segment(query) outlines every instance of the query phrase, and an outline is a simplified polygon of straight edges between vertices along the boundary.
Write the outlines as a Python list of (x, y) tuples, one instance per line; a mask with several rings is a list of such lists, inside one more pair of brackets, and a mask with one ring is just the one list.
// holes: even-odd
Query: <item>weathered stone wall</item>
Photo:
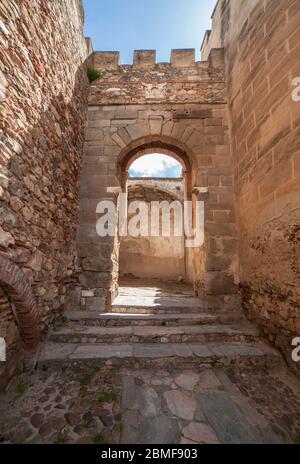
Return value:
[[(162, 210), (159, 211), (160, 231), (159, 236), (156, 236), (120, 237), (120, 263), (119, 268), (120, 276), (131, 274), (136, 277), (143, 278), (152, 278), (161, 279), (165, 281), (177, 280), (180, 277), (185, 280), (185, 251), (184, 236), (178, 236), (174, 235), (174, 221), (175, 215), (173, 210), (170, 211), (170, 225), (171, 235), (166, 237), (162, 235)], [(146, 204), (148, 208), (148, 226), (150, 230), (152, 224), (151, 207), (151, 202), (166, 202), (169, 204), (176, 201), (182, 204), (183, 200), (184, 189), (183, 180), (177, 179), (154, 179), (146, 178), (134, 179), (130, 178), (127, 182), (128, 196), (128, 208), (135, 202), (142, 202)], [(136, 212), (131, 215), (135, 216)]]
[(225, 47), (227, 89), (229, 101), (232, 149), (238, 217), (240, 254), (240, 272), (244, 305), (250, 317), (261, 326), (265, 334), (290, 357), (292, 337), (300, 335), (300, 246), (300, 103), (292, 100), (293, 78), (300, 76), (300, 0), (244, 0), (241, 6), (240, 0), (219, 0), (214, 13), (212, 31), (207, 33), (203, 43), (203, 59), (207, 57), (212, 47)]
[[(81, 277), (83, 303), (87, 309), (95, 308), (105, 310), (110, 299), (109, 294), (117, 279), (117, 268), (112, 272), (111, 254), (116, 249), (110, 237), (102, 238), (97, 235), (95, 226), (100, 214), (95, 214), (99, 200), (110, 199), (117, 201), (114, 193), (107, 193), (107, 187), (124, 188), (124, 175), (130, 160), (147, 153), (157, 151), (174, 156), (183, 162), (188, 199), (200, 199), (207, 188), (208, 194), (204, 193), (206, 214), (205, 242), (203, 248), (189, 249), (189, 273), (192, 277), (197, 291), (202, 295), (206, 294), (211, 305), (235, 306), (238, 280), (237, 269), (237, 245), (235, 215), (233, 202), (232, 169), (229, 141), (226, 92), (224, 77), (224, 66), (222, 50), (213, 50), (206, 62), (194, 63), (195, 52), (190, 50), (177, 50), (172, 52), (171, 63), (155, 64), (155, 52), (144, 51), (136, 52), (133, 66), (119, 66), (119, 53), (93, 53), (93, 65), (102, 75), (92, 84), (90, 94), (84, 160), (81, 182), (80, 226), (78, 232), (78, 242), (83, 271)], [(118, 262), (114, 254), (113, 262)]]
[(129, 177), (127, 181), (127, 188), (140, 186), (145, 187), (149, 187), (153, 189), (157, 189), (172, 195), (178, 200), (183, 201), (184, 199), (185, 187), (183, 178), (168, 178), (146, 177), (141, 178), (135, 177)]
[[(29, 324), (22, 328), (23, 312), (35, 317), (35, 323), (40, 325), (43, 331), (65, 306), (68, 290), (76, 277), (77, 267), (75, 237), (75, 229), (78, 213), (78, 177), (81, 165), (85, 114), (89, 86), (84, 63), (88, 53), (83, 33), (83, 9), (80, 0), (8, 0), (0, 3), (0, 38), (1, 42), (0, 95), (1, 130), (0, 149), (0, 253), (5, 259), (0, 264), (12, 262), (19, 268), (17, 294), (12, 274), (11, 282), (7, 283), (4, 270), (0, 268), (0, 336), (5, 337), (8, 348), (8, 361), (22, 345), (20, 338), (21, 331), (34, 332), (35, 328)], [(30, 307), (26, 309), (25, 303), (29, 291), (33, 292)], [(38, 309), (32, 310), (34, 304)]]

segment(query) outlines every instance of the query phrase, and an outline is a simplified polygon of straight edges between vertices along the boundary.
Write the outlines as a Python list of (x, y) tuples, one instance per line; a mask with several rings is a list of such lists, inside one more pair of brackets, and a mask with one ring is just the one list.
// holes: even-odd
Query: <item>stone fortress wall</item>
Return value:
[(82, 267), (80, 279), (82, 296), (81, 307), (106, 310), (117, 289), (118, 269), (118, 244), (115, 239), (98, 237), (94, 226), (99, 216), (95, 213), (98, 202), (103, 199), (111, 199), (117, 203), (117, 196), (106, 189), (125, 189), (125, 182), (130, 161), (143, 154), (153, 152), (168, 153), (183, 162), (186, 190), (186, 198), (195, 201), (201, 197), (201, 192), (208, 192), (205, 198), (205, 243), (203, 247), (189, 250), (187, 269), (189, 280), (193, 282), (199, 296), (207, 296), (208, 305), (214, 306), (222, 304), (226, 307), (238, 307), (237, 243), (232, 180), (232, 165), (230, 152), (223, 53), (221, 49), (211, 50), (209, 58), (206, 62), (195, 62), (195, 50), (172, 50), (170, 63), (155, 63), (155, 51), (135, 51), (133, 65), (120, 65), (120, 57), (118, 52), (94, 52), (90, 59), (91, 65), (100, 73), (100, 77), (92, 83), (90, 90), (86, 138), (80, 193), (80, 222), (78, 232), (78, 244)]
[(8, 379), (21, 363), (22, 348), (34, 349), (48, 326), (61, 312), (66, 302), (70, 287), (77, 278), (78, 267), (75, 237), (78, 214), (78, 180), (81, 166), (85, 116), (89, 86), (84, 63), (88, 55), (88, 49), (83, 34), (84, 15), (81, 0), (44, 1), (40, 0), (10, 0), (0, 2), (0, 59), (0, 112), (1, 116), (0, 161), (0, 335), (6, 339), (8, 362), (0, 366), (0, 378)]
[(293, 79), (300, 76), (300, 2), (295, 0), (218, 0), (212, 19), (212, 30), (207, 32), (202, 45), (202, 55), (205, 60), (213, 47), (224, 47), (225, 66), (235, 190), (239, 236), (240, 277), (244, 305), (250, 318), (260, 326), (271, 342), (283, 350), (290, 360), (291, 339), (300, 334), (300, 149), (300, 103), (292, 100)]
[[(299, 140), (300, 104), (292, 100), (292, 79), (300, 75), (300, 0), (219, 0), (214, 11), (212, 31), (207, 32), (202, 45), (203, 62), (195, 62), (193, 50), (173, 50), (170, 63), (156, 63), (155, 51), (136, 51), (133, 65), (120, 65), (118, 52), (92, 52), (91, 44), (83, 38), (83, 8), (80, 0), (8, 0), (0, 4), (1, 65), (0, 70), (0, 334), (7, 342), (8, 362), (0, 365), (0, 389), (22, 365), (24, 347), (31, 352), (44, 337), (50, 323), (68, 307), (106, 311), (117, 289), (119, 249), (118, 239), (100, 239), (95, 233), (96, 205), (101, 199), (111, 199), (117, 204), (117, 191), (124, 189), (129, 162), (142, 154), (157, 151), (172, 155), (183, 162), (187, 199), (205, 201), (205, 242), (203, 247), (188, 251), (187, 273), (198, 295), (206, 298), (208, 308), (221, 306), (225, 312), (239, 306), (239, 283), (244, 307), (266, 336), (290, 358), (290, 339), (300, 333), (299, 302), (300, 147)], [(100, 77), (89, 86), (86, 71), (86, 61), (89, 56), (89, 66), (100, 71)]]

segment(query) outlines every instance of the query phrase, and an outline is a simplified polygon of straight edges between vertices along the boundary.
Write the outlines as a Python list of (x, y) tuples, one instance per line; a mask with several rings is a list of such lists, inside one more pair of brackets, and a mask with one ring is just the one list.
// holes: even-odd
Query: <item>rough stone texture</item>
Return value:
[(172, 414), (182, 419), (191, 421), (193, 419), (196, 408), (197, 403), (195, 399), (189, 397), (183, 393), (173, 390), (175, 391), (167, 391), (164, 395), (167, 405)]
[(188, 391), (192, 391), (199, 380), (199, 374), (197, 374), (191, 371), (186, 371), (186, 372), (179, 374), (177, 378), (175, 379), (175, 383), (180, 387)]
[(2, 394), (0, 408), (0, 442), (26, 444), (40, 443), (53, 444), (83, 443), (88, 444), (111, 444), (118, 443), (121, 429), (121, 417), (120, 400), (121, 392), (117, 373), (109, 368), (97, 369), (82, 368), (78, 367), (73, 369), (42, 372), (36, 372), (30, 375), (24, 373), (20, 378), (18, 384), (11, 387), (8, 393)]
[[(122, 403), (123, 429), (121, 437), (121, 444), (140, 444), (151, 443), (172, 444), (179, 443), (186, 444), (207, 443), (212, 444), (249, 443), (296, 443), (300, 410), (297, 397), (299, 390), (299, 384), (295, 383), (296, 378), (289, 373), (287, 383), (284, 379), (287, 374), (286, 367), (272, 370), (250, 368), (246, 371), (242, 368), (218, 369), (208, 369), (202, 366), (199, 370), (154, 369), (122, 369), (123, 384)], [(151, 401), (151, 417), (145, 417), (145, 402), (133, 403), (123, 388), (129, 386), (129, 378), (132, 391), (143, 391)], [(211, 382), (209, 391), (204, 383), (198, 380), (206, 378), (215, 378), (216, 389)], [(268, 411), (258, 402), (263, 391), (263, 398), (268, 397)], [(186, 386), (176, 384), (178, 377), (192, 379)], [(270, 387), (277, 403), (272, 403), (272, 395), (268, 394)], [(244, 385), (247, 385), (247, 395), (244, 394)], [(285, 399), (278, 396), (285, 391)], [(261, 377), (265, 378), (263, 382), (257, 382)], [(255, 380), (251, 382), (251, 371)], [(251, 399), (247, 397), (250, 389)], [(169, 401), (171, 395), (175, 401)], [(195, 384), (191, 390), (191, 383)]]
[(160, 444), (173, 443), (177, 441), (177, 437), (179, 432), (177, 423), (174, 419), (164, 416), (157, 416), (159, 417), (145, 419), (140, 428), (138, 436), (140, 443), (147, 444), (153, 444), (151, 445)]
[(209, 392), (200, 394), (202, 408), (209, 423), (211, 423), (218, 435), (223, 442), (231, 444), (252, 443), (261, 443), (261, 439), (258, 434), (251, 425), (247, 423), (236, 406), (234, 404), (226, 393), (222, 392)]
[[(78, 213), (78, 176), (81, 165), (84, 123), (88, 90), (88, 83), (84, 63), (87, 56), (87, 49), (83, 34), (83, 10), (80, 0), (58, 2), (37, 0), (23, 1), (8, 0), (0, 4), (1, 66), (0, 70), (1, 94), (0, 108), (1, 116), (0, 169), (0, 254), (13, 263), (20, 269), (12, 286), (13, 273), (8, 281), (0, 277), (0, 284), (16, 306), (16, 311), (20, 317), (20, 330), (26, 347), (28, 339), (32, 338), (32, 347), (37, 341), (39, 329), (44, 330), (63, 308), (70, 288), (75, 280), (77, 272), (75, 230)], [(5, 337), (9, 347), (21, 343), (12, 310), (4, 310), (1, 305), (0, 316), (1, 335)], [(15, 355), (9, 348), (8, 356), (9, 360)], [(38, 310), (40, 317), (34, 315)]]
[[(0, 255), (0, 280), (1, 290), (4, 300), (4, 304), (10, 303), (13, 304), (16, 311), (21, 334), (25, 347), (30, 350), (36, 348), (40, 339), (40, 316), (33, 293), (27, 279), (19, 268), (9, 260), (3, 256)], [(7, 339), (7, 345), (11, 343), (11, 339)], [(6, 339), (6, 332), (1, 335)], [(3, 313), (3, 307), (1, 304), (1, 312)]]
[(191, 441), (195, 443), (210, 444), (218, 444), (220, 443), (217, 437), (212, 428), (205, 424), (195, 422), (191, 422), (188, 426), (183, 429), (182, 433), (184, 438)]
[[(101, 315), (91, 312), (79, 311), (75, 317), (70, 313), (66, 313), (61, 321), (57, 321), (39, 355), (38, 366), (61, 365), (70, 365), (77, 363), (96, 365), (108, 364), (124, 366), (166, 366), (187, 367), (200, 366), (204, 363), (226, 365), (233, 363), (243, 364), (278, 363), (281, 359), (280, 355), (259, 340), (258, 333), (246, 320), (241, 311), (236, 311), (233, 320), (228, 312), (220, 319), (218, 325), (210, 325), (212, 314), (201, 312), (201, 300), (193, 296), (192, 286), (171, 282), (158, 285), (158, 281), (144, 281), (139, 279), (122, 282), (119, 296), (115, 301), (112, 308), (114, 312)], [(219, 384), (215, 376), (206, 374), (201, 380), (202, 389), (217, 388)], [(193, 374), (175, 379), (178, 383), (192, 389), (197, 380)], [(139, 394), (130, 381), (128, 386), (124, 385), (125, 398), (129, 393), (136, 405)], [(196, 314), (196, 319), (187, 319), (187, 326), (179, 325), (184, 318), (188, 318)], [(149, 325), (154, 319), (155, 313), (161, 316), (153, 326)], [(176, 326), (166, 326), (174, 323), (172, 318), (178, 318)], [(103, 322), (106, 327), (100, 327)]]
[[(286, 366), (272, 369), (244, 368), (238, 367), (211, 369), (203, 366), (198, 370), (158, 369), (117, 369), (109, 367), (91, 369), (78, 365), (72, 368), (41, 371), (22, 375), (6, 394), (0, 396), (0, 443), (57, 443), (138, 444), (221, 443), (236, 441), (247, 443), (253, 440), (268, 444), (275, 443), (299, 443), (300, 419), (299, 384), (295, 376), (288, 372)], [(186, 420), (174, 415), (165, 401), (165, 394), (170, 391), (180, 393), (181, 397), (187, 400), (187, 408), (191, 399), (198, 405), (193, 418)], [(201, 378), (219, 378), (219, 383), (216, 390), (211, 383), (209, 393)], [(190, 376), (192, 381), (186, 387), (175, 384), (178, 377), (186, 378)], [(195, 383), (196, 378), (201, 379)]]
[(213, 47), (224, 47), (231, 135), (239, 236), (240, 274), (243, 301), (250, 318), (258, 323), (270, 340), (283, 350), (291, 363), (290, 346), (292, 338), (300, 333), (299, 301), (300, 251), (299, 243), (300, 203), (299, 189), (300, 185), (299, 153), (300, 147), (300, 103), (292, 100), (293, 79), (300, 76), (299, 58), (300, 54), (299, 26), (300, 20), (300, 3), (296, 0), (244, 0), (242, 7), (235, 1), (219, 0), (214, 13), (212, 31), (205, 36), (202, 51), (205, 60)]

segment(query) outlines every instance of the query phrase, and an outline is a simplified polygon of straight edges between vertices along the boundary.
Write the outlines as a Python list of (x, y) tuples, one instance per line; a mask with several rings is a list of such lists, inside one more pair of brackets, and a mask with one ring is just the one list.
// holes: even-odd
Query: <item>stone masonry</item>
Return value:
[[(17, 365), (15, 355), (22, 352), (22, 347), (34, 349), (41, 338), (39, 331), (45, 332), (48, 326), (62, 310), (67, 300), (68, 291), (76, 277), (77, 268), (75, 234), (78, 212), (78, 179), (81, 166), (84, 123), (88, 90), (88, 81), (84, 63), (88, 55), (88, 50), (83, 34), (83, 9), (80, 1), (8, 0), (0, 3), (0, 54), (1, 58), (0, 79), (0, 110), (1, 116), (0, 139), (0, 335), (6, 339), (8, 356), (4, 374), (5, 380), (13, 374)], [(0, 378), (4, 368), (1, 363)]]
[[(257, 339), (262, 334), (284, 353), (291, 366), (291, 339), (300, 335), (300, 266), (299, 262), (300, 200), (300, 103), (292, 99), (293, 79), (300, 76), (300, 0), (218, 0), (213, 15), (212, 30), (206, 33), (202, 46), (202, 61), (195, 62), (195, 50), (172, 50), (170, 63), (157, 63), (154, 50), (135, 51), (133, 65), (120, 65), (120, 52), (93, 52), (90, 41), (83, 38), (84, 13), (81, 0), (6, 0), (0, 2), (0, 333), (7, 345), (7, 362), (0, 364), (0, 390), (11, 384), (12, 378), (24, 368), (25, 352), (36, 353), (40, 341), (44, 341), (49, 327), (67, 310), (73, 325), (87, 321), (87, 334), (80, 334), (76, 327), (45, 344), (40, 362), (69, 363), (76, 362), (109, 363), (115, 355), (120, 366), (137, 358), (154, 368), (161, 358), (185, 369), (190, 361), (196, 369), (205, 364), (257, 359), (266, 364), (279, 362), (279, 355)], [(125, 192), (129, 166), (137, 157), (155, 152), (171, 155), (183, 164), (184, 200), (203, 200), (205, 205), (205, 239), (202, 247), (186, 249), (186, 272), (192, 307), (176, 304), (176, 293), (169, 290), (164, 298), (154, 295), (154, 305), (132, 304), (130, 291), (119, 295), (122, 304), (111, 304), (118, 293), (120, 240), (118, 236), (102, 238), (96, 234), (97, 204), (102, 200), (113, 200), (118, 221), (119, 193)], [(242, 321), (241, 302), (249, 319), (257, 324), (261, 332), (255, 334), (255, 347), (250, 343), (254, 335), (223, 326), (224, 322)], [(186, 317), (184, 310), (188, 310), (188, 329), (166, 330), (168, 324), (182, 324)], [(183, 438), (190, 440), (195, 428), (194, 420), (189, 424), (180, 422), (187, 430)], [(127, 326), (141, 320), (144, 326), (153, 325), (142, 333)], [(89, 85), (87, 66), (99, 72), (99, 77)], [(222, 327), (200, 327), (211, 318)], [(186, 351), (186, 338), (197, 345)], [(171, 404), (162, 388), (163, 404)], [(94, 322), (101, 326), (95, 337)], [(117, 343), (113, 348), (109, 335)], [(82, 346), (85, 335), (89, 341)]]
[(126, 172), (130, 161), (143, 154), (155, 151), (168, 154), (180, 160), (184, 166), (184, 174), (186, 186), (186, 199), (200, 199), (202, 191), (209, 193), (205, 195), (205, 243), (203, 249), (194, 249), (189, 254), (189, 274), (199, 296), (206, 296), (208, 305), (238, 306), (237, 290), (238, 286), (237, 233), (234, 206), (232, 171), (228, 125), (223, 50), (212, 50), (207, 62), (195, 62), (195, 50), (172, 50), (171, 63), (156, 63), (154, 51), (135, 51), (133, 66), (120, 66), (118, 52), (95, 52), (90, 59), (91, 65), (100, 73), (100, 77), (91, 85), (80, 192), (80, 221), (78, 233), (78, 243), (82, 269), (80, 280), (82, 291), (82, 304), (85, 309), (107, 310), (117, 290), (118, 266), (118, 244), (115, 238), (97, 236), (95, 225), (99, 216), (96, 212), (98, 201), (111, 198), (117, 203), (117, 195), (110, 190), (125, 189)]
[(292, 100), (293, 79), (300, 76), (300, 2), (296, 0), (245, 0), (242, 8), (239, 1), (219, 0), (214, 11), (212, 31), (207, 33), (202, 46), (202, 55), (205, 60), (213, 47), (224, 47), (229, 116), (239, 239), (240, 279), (244, 306), (250, 318), (257, 322), (269, 339), (285, 352), (288, 362), (290, 358), (290, 346), (292, 338), (300, 335), (300, 288), (299, 284), (300, 272), (300, 193), (300, 103)]

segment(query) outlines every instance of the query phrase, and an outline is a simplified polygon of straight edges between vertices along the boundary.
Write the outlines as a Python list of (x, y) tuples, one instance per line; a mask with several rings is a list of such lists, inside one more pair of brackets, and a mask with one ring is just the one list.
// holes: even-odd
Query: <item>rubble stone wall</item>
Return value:
[[(26, 345), (23, 334), (29, 337), (35, 333), (38, 327), (44, 331), (65, 306), (69, 289), (77, 278), (76, 225), (78, 214), (78, 179), (81, 165), (85, 115), (89, 85), (85, 66), (88, 50), (83, 34), (83, 8), (80, 0), (9, 0), (0, 2), (0, 112), (1, 116), (0, 139), (0, 253), (3, 258), (0, 262), (0, 336), (5, 338), (8, 349), (8, 363), (13, 360), (5, 377), (11, 375), (16, 367), (15, 356)], [(4, 273), (5, 263), (18, 271), (18, 289), (6, 284)], [(38, 309), (33, 312), (25, 305), (32, 291), (31, 303)], [(33, 326), (27, 323), (29, 313), (35, 317)], [(4, 367), (0, 367), (0, 377)]]

